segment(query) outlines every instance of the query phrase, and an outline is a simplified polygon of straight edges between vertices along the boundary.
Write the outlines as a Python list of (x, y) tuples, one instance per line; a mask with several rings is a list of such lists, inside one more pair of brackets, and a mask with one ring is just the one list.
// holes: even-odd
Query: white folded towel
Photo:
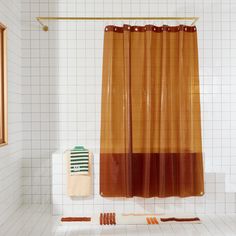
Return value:
[(71, 175), (70, 162), (70, 151), (66, 151), (65, 154), (65, 160), (67, 171), (67, 195), (71, 197), (82, 196), (90, 196), (92, 193), (92, 182), (93, 170), (92, 165), (93, 159), (93, 155), (90, 151), (89, 153), (88, 162), (88, 173), (86, 174), (81, 174)]

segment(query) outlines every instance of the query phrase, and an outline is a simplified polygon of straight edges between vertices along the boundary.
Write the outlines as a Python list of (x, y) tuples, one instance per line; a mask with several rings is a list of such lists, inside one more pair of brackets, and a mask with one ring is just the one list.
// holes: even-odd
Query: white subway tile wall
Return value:
[[(96, 195), (89, 200), (91, 204), (86, 200), (76, 200), (75, 204), (82, 205), (85, 210), (107, 209), (111, 205), (118, 209), (125, 208), (136, 209), (144, 207), (147, 211), (150, 202), (157, 207), (163, 204), (165, 209), (173, 208), (178, 209), (178, 205), (184, 202), (189, 210), (214, 212), (235, 210), (236, 171), (236, 82), (233, 78), (236, 74), (236, 28), (234, 24), (236, 20), (236, 2), (231, 0), (209, 0), (205, 1), (189, 0), (152, 0), (142, 1), (138, 0), (122, 1), (98, 0), (62, 0), (58, 1), (50, 0), (23, 0), (22, 10), (23, 84), (23, 97), (24, 177), (24, 201), (31, 203), (47, 203), (51, 201), (51, 189), (55, 187), (51, 182), (51, 159), (54, 152), (72, 147), (77, 144), (84, 145), (96, 154), (95, 171), (97, 175), (94, 186)], [(110, 24), (122, 25), (123, 23), (136, 24), (177, 24), (186, 22), (146, 21), (103, 21), (99, 22), (89, 21), (62, 21), (49, 23), (49, 32), (42, 31), (40, 26), (34, 18), (39, 15), (44, 16), (185, 16), (199, 16), (201, 20), (197, 22), (198, 34), (201, 95), (203, 147), (205, 162), (205, 171), (211, 174), (206, 174), (206, 197), (197, 199), (192, 198), (182, 199), (106, 199), (98, 198), (98, 180), (100, 129), (100, 110), (103, 40), (104, 26)], [(64, 209), (73, 205), (62, 198), (60, 207)], [(230, 198), (231, 205), (227, 205)]]
[(0, 22), (7, 26), (7, 54), (8, 62), (7, 60), (8, 84), (8, 145), (0, 147), (0, 224), (18, 208), (22, 202), (22, 154), (22, 123), (21, 78), (21, 6), (20, 1), (14, 0), (8, 1), (0, 1)]

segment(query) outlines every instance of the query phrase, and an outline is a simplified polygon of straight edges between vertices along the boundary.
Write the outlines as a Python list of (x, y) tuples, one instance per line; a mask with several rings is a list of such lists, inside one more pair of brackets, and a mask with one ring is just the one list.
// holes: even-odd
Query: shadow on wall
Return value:
[[(50, 163), (51, 172), (53, 172), (54, 166), (52, 166), (51, 157), (58, 152), (63, 153), (64, 151), (77, 145), (83, 145), (95, 153), (97, 149), (97, 137), (100, 136), (100, 129), (96, 124), (100, 125), (100, 106), (101, 72), (102, 50), (102, 40), (99, 35), (103, 36), (103, 24), (99, 28), (99, 34), (95, 30), (95, 24), (91, 23), (67, 21), (52, 21), (49, 25), (49, 32), (40, 31), (40, 34), (47, 35), (48, 45), (48, 75), (43, 78), (46, 82), (50, 89), (49, 94), (45, 103), (45, 107), (50, 106), (48, 119), (49, 135), (48, 141), (49, 145), (49, 154), (48, 159)], [(98, 179), (99, 159), (97, 154), (93, 164), (94, 179)], [(54, 188), (54, 183), (52, 179), (50, 191)], [(80, 199), (73, 199), (78, 203), (83, 203)], [(100, 43), (96, 43), (96, 38)]]
[[(55, 23), (50, 23), (48, 32), (43, 31), (41, 27), (37, 29), (39, 32), (39, 42), (40, 46), (39, 55), (40, 63), (39, 67), (40, 71), (40, 88), (41, 94), (40, 99), (40, 107), (41, 121), (40, 132), (41, 148), (40, 146), (41, 154), (41, 160), (40, 171), (39, 176), (41, 180), (40, 191), (40, 203), (47, 203), (51, 201), (51, 168), (52, 170), (51, 161), (51, 157), (53, 152), (59, 148), (60, 112), (60, 80), (62, 79), (60, 75), (60, 29), (58, 23), (54, 22)], [(50, 2), (50, 11), (58, 12), (59, 5), (55, 2), (54, 4)], [(38, 11), (38, 15), (48, 15), (48, 12), (43, 13)], [(33, 195), (33, 202), (35, 202)], [(45, 22), (46, 25), (49, 22)]]

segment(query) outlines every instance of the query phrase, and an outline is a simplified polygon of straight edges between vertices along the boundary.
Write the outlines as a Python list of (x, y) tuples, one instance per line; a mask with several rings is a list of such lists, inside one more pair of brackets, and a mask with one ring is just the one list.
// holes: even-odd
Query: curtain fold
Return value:
[(139, 26), (124, 25), (123, 27), (109, 26), (105, 27), (104, 42), (102, 96), (100, 158), (100, 195), (108, 197), (131, 197), (135, 196), (148, 197), (159, 197), (178, 196), (182, 197), (203, 195), (204, 191), (201, 133), (200, 105), (198, 67), (197, 33), (195, 26), (164, 26), (158, 27), (153, 25)]

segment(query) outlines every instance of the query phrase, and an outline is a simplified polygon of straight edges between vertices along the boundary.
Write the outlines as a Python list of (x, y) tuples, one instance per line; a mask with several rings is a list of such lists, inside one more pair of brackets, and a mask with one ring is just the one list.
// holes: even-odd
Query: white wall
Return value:
[[(47, 33), (43, 32), (35, 20), (36, 16), (42, 15), (59, 16), (191, 16), (195, 15), (200, 17), (198, 23), (200, 75), (203, 136), (203, 143), (206, 172), (219, 172), (226, 176), (225, 188), (218, 196), (206, 194), (202, 201), (206, 202), (208, 198), (220, 199), (226, 205), (226, 198), (225, 191), (236, 192), (236, 83), (234, 77), (236, 73), (236, 29), (234, 22), (236, 18), (236, 2), (231, 0), (207, 0), (202, 1), (192, 0), (146, 1), (134, 0), (126, 1), (94, 0), (85, 1), (67, 0), (56, 1), (38, 0), (31, 1), (23, 0), (22, 12), (23, 22), (23, 89), (24, 95), (23, 99), (24, 107), (23, 111), (24, 129), (24, 196), (25, 202), (41, 203), (50, 201), (51, 187), (50, 172), (51, 168), (50, 163), (51, 156), (54, 151), (60, 149), (62, 150), (77, 144), (85, 145), (95, 153), (99, 153), (101, 80), (103, 41), (103, 29), (106, 24), (144, 24), (144, 22), (106, 22), (51, 22)], [(210, 180), (211, 184), (206, 184), (206, 192), (216, 191), (217, 176)], [(98, 186), (99, 155), (96, 155), (95, 168), (96, 186)], [(162, 24), (170, 22), (146, 22)], [(231, 198), (235, 203), (235, 195), (231, 194)], [(121, 200), (119, 205), (123, 205), (127, 202)], [(107, 201), (100, 200), (102, 205)], [(216, 211), (216, 203), (212, 211)], [(173, 25), (179, 22), (172, 22)]]
[(9, 130), (9, 144), (6, 146), (0, 147), (0, 224), (19, 207), (22, 202), (22, 150), (22, 126), (21, 82), (21, 14), (20, 1), (14, 0), (7, 0), (9, 1), (0, 0), (0, 22), (7, 26), (7, 38), (8, 48), (7, 52), (8, 56), (8, 108), (9, 112), (8, 116)]

